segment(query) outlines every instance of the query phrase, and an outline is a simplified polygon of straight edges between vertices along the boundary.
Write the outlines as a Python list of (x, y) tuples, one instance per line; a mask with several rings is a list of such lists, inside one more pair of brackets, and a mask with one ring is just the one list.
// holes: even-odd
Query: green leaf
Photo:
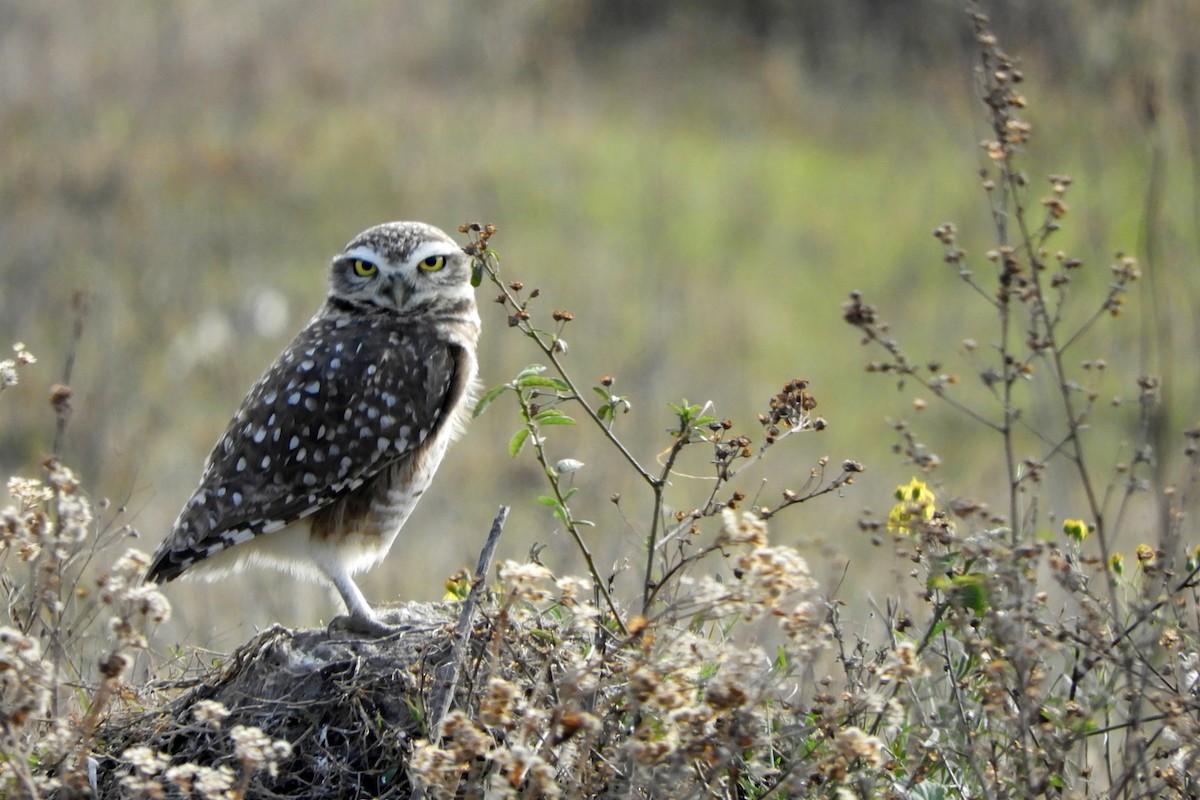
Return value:
[(553, 497), (544, 495), (537, 498), (537, 502), (544, 505), (553, 507), (559, 505), (557, 499)]
[(522, 428), (515, 433), (510, 440), (508, 450), (510, 457), (515, 458), (521, 451), (529, 435), (529, 430), (526, 428)]
[(610, 403), (612, 399), (612, 396), (606, 388), (600, 386), (592, 387), (594, 392), (598, 394), (606, 403)]
[(953, 582), (955, 585), (951, 593), (955, 600), (963, 606), (981, 615), (986, 612), (990, 604), (987, 585), (985, 576), (979, 575), (954, 576)]
[(533, 418), (536, 423), (543, 425), (571, 425), (575, 424), (575, 420), (558, 409), (544, 409)]
[(947, 793), (945, 786), (931, 780), (925, 780), (920, 783), (913, 786), (908, 792), (907, 797), (911, 800), (945, 800)]
[(509, 384), (501, 384), (486, 391), (479, 399), (473, 411), (473, 418), (477, 418), (482, 415), (489, 405), (502, 394), (511, 387)]
[(605, 405), (597, 408), (597, 416), (602, 421), (607, 421), (612, 418), (613, 414), (612, 406)]
[(545, 372), (546, 366), (538, 364), (530, 364), (520, 371), (516, 376), (515, 380), (518, 382), (524, 378)]
[(523, 388), (541, 387), (546, 388), (552, 388), (558, 391), (570, 392), (570, 387), (563, 380), (554, 377), (534, 375), (523, 377), (518, 377), (515, 382), (519, 386)]
[(986, 576), (978, 573), (970, 573), (965, 575), (937, 576), (930, 578), (926, 585), (932, 590), (939, 590), (945, 592), (952, 603), (958, 606), (972, 610), (979, 614), (985, 613), (990, 604)]
[[(562, 640), (552, 632), (543, 628), (531, 628), (528, 632), (531, 637), (547, 644), (552, 645), (560, 645)], [(561, 618), (561, 608), (556, 607), (548, 611), (551, 615)]]

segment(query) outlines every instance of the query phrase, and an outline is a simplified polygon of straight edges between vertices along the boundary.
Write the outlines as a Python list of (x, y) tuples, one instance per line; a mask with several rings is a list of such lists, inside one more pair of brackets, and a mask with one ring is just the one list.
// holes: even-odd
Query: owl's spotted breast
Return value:
[[(341, 503), (357, 511), (355, 499), (344, 499), (385, 467), (416, 456), (461, 399), (470, 376), (460, 374), (455, 346), (420, 326), (383, 327), (378, 320), (337, 318), (316, 321), (299, 335), (251, 391), (212, 452), (200, 486), (177, 520), (171, 548), (152, 565), (152, 579), (174, 578), (196, 560), (256, 535), (269, 534), (287, 523)], [(323, 530), (330, 528), (326, 515)]]

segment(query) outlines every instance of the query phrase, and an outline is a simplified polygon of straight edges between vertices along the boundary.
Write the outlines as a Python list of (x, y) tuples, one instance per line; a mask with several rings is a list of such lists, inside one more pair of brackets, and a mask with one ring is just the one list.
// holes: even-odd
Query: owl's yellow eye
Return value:
[(445, 265), (445, 257), (440, 255), (436, 256), (430, 256), (420, 262), (420, 268), (429, 271), (436, 271), (442, 269)]
[(373, 275), (377, 272), (377, 266), (371, 262), (361, 259), (354, 259), (353, 263), (353, 267), (355, 274), (361, 277), (369, 277)]

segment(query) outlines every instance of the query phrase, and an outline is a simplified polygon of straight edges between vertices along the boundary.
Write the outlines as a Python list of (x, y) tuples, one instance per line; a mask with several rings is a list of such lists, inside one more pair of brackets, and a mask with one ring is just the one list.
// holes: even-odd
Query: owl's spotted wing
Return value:
[(446, 420), (445, 408), (456, 399), (456, 348), (425, 329), (381, 324), (379, 318), (351, 319), (315, 319), (288, 347), (253, 388), (210, 455), (201, 483), (155, 556), (147, 577), (160, 581), (170, 580), (198, 561), (254, 536), (271, 533), (298, 519), (313, 514), (359, 486), (383, 468), (415, 450)]

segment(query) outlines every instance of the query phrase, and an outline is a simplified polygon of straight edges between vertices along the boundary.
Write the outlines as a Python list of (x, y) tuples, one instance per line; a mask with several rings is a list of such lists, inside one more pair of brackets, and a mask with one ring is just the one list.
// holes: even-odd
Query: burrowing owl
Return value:
[(417, 222), (394, 222), (373, 227), (354, 238), (330, 265), (327, 300), (249, 392), (208, 458), (198, 489), (182, 510), (148, 570), (148, 579), (164, 583), (186, 572), (213, 578), (252, 563), (330, 581), (346, 604), (350, 629), (378, 635), (394, 629), (376, 616), (351, 576), (382, 561), (436, 471), (450, 441), (462, 431), (477, 370), (476, 347), (480, 326), (472, 285), (470, 257), (442, 230)]

